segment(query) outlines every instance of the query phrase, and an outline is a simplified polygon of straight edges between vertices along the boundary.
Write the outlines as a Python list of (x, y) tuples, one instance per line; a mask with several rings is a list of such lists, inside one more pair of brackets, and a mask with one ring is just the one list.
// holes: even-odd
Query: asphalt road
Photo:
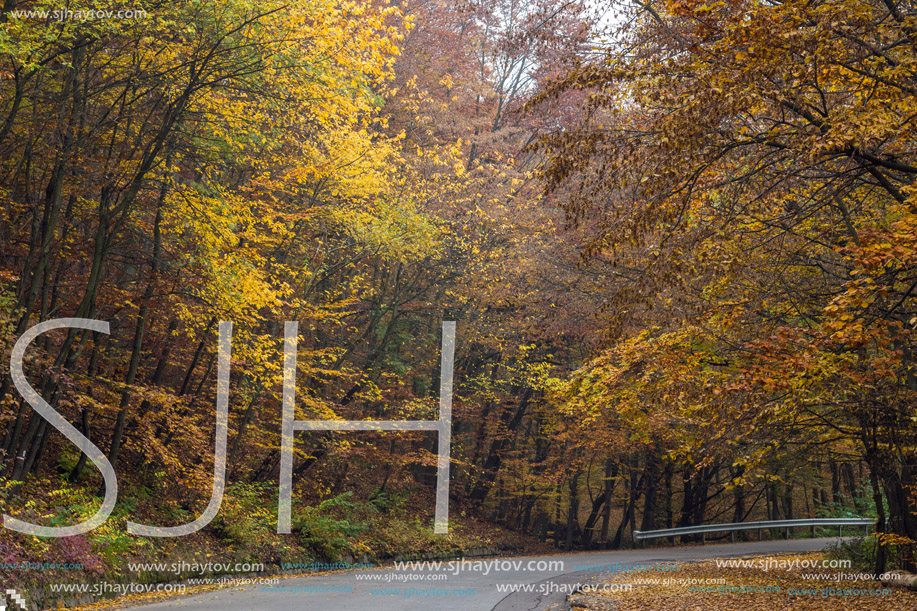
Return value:
[[(386, 567), (369, 570), (346, 570), (306, 577), (280, 578), (277, 585), (250, 585), (225, 589), (138, 607), (144, 611), (287, 611), (293, 609), (325, 611), (563, 611), (565, 598), (572, 585), (591, 583), (608, 578), (614, 565), (649, 565), (690, 562), (707, 558), (819, 551), (834, 539), (801, 539), (699, 546), (561, 554), (542, 556), (470, 559), (465, 566), (445, 563), (441, 570), (429, 568), (409, 570)], [(506, 592), (507, 585), (527, 586), (531, 591)]]

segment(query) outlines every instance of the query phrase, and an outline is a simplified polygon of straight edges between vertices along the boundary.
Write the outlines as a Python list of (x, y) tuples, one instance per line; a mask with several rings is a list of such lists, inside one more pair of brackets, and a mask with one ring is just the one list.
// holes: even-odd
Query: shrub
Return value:
[(840, 539), (830, 545), (826, 551), (826, 555), (829, 559), (844, 560), (851, 560), (851, 572), (859, 572), (872, 573), (875, 568), (876, 537), (871, 535), (867, 537), (860, 537), (845, 539)]
[[(875, 534), (867, 537), (860, 537), (840, 540), (830, 545), (826, 552), (827, 558), (850, 560), (852, 564), (851, 572), (860, 572), (873, 573), (876, 568), (875, 563), (879, 542)], [(900, 546), (886, 543), (887, 556), (886, 571), (904, 567)]]
[(292, 526), (301, 544), (313, 551), (318, 557), (337, 562), (345, 551), (355, 551), (349, 540), (367, 530), (368, 526), (359, 516), (359, 506), (350, 500), (352, 494), (348, 492), (321, 502), (318, 506), (303, 508), (293, 516)]
[(266, 482), (247, 483), (243, 482), (228, 486), (219, 513), (212, 523), (212, 527), (215, 533), (227, 541), (249, 549), (256, 547), (265, 541), (276, 524), (276, 518), (271, 510), (272, 504), (264, 501), (270, 494), (271, 484)]

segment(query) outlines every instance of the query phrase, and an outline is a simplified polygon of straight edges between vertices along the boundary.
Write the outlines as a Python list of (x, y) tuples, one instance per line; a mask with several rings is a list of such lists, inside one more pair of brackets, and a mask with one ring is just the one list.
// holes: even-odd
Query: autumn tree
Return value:
[[(686, 371), (692, 384), (710, 384), (710, 375), (723, 378), (711, 388), (716, 396), (697, 401), (675, 391), (682, 383), (662, 370), (663, 391), (679, 398), (675, 406), (658, 405), (660, 416), (671, 418), (683, 408), (699, 409), (694, 418), (716, 413), (721, 400), (725, 429), (714, 436), (735, 443), (748, 436), (728, 429), (730, 421), (773, 431), (755, 440), (763, 448), (780, 438), (818, 448), (853, 442), (870, 469), (880, 529), (908, 541), (916, 540), (912, 475), (914, 378), (910, 342), (913, 313), (909, 229), (913, 212), (913, 15), (906, 3), (856, 1), (839, 3), (732, 3), (668, 2), (634, 7), (618, 40), (597, 60), (584, 63), (555, 85), (554, 93), (579, 89), (589, 94), (583, 123), (544, 139), (549, 189), (568, 189), (564, 204), (571, 218), (594, 229), (588, 253), (606, 260), (625, 286), (614, 297), (627, 310), (617, 327), (626, 336), (653, 318), (650, 312), (664, 302), (667, 316), (662, 334), (644, 339), (641, 360), (650, 368), (655, 342), (690, 335), (691, 341), (677, 350), (705, 356)], [(593, 365), (603, 387), (635, 363), (610, 354)], [(742, 449), (732, 464), (745, 470), (754, 455)], [(888, 502), (889, 516), (882, 515), (882, 498)]]

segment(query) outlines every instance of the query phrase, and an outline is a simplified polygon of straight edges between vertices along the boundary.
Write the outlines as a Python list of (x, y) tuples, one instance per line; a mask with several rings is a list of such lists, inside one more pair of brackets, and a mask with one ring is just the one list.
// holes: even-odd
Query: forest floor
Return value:
[[(133, 507), (118, 507), (109, 522), (87, 535), (49, 539), (23, 536), (8, 530), (0, 531), (0, 583), (21, 592), (39, 609), (97, 603), (120, 595), (127, 587), (151, 589), (157, 584), (184, 584), (183, 591), (219, 588), (237, 580), (319, 573), (330, 568), (381, 566), (394, 560), (428, 560), (501, 555), (557, 553), (555, 547), (488, 522), (465, 508), (454, 506), (449, 535), (434, 535), (431, 522), (432, 502), (427, 500), (374, 505), (344, 497), (328, 509), (304, 514), (290, 535), (277, 535), (271, 500), (254, 495), (241, 498), (229, 492), (219, 516), (205, 529), (184, 537), (156, 539), (127, 535), (125, 523)], [(22, 498), (54, 498), (58, 506), (34, 503), (29, 516), (34, 520), (71, 521), (70, 506), (91, 507), (97, 500), (85, 488), (65, 488), (55, 496), (37, 494), (36, 489), (63, 485), (56, 481), (30, 482)], [(151, 513), (140, 517), (140, 522), (160, 523), (168, 517)], [(9, 502), (0, 495), (0, 509), (7, 513)]]
[[(837, 609), (871, 611), (912, 611), (917, 608), (917, 592), (887, 588), (877, 581), (867, 580), (854, 569), (798, 568), (799, 562), (821, 560), (823, 555), (779, 556), (783, 567), (798, 560), (796, 568), (761, 568), (762, 558), (749, 558), (757, 565), (741, 566), (721, 566), (725, 561), (710, 560), (680, 565), (678, 573), (663, 577), (656, 575), (646, 578), (623, 574), (606, 582), (611, 588), (607, 591), (597, 591), (579, 598), (581, 607), (590, 611), (604, 611), (609, 608), (618, 611), (735, 611), (774, 610), (832, 611)], [(622, 584), (633, 584), (630, 591), (619, 591)]]

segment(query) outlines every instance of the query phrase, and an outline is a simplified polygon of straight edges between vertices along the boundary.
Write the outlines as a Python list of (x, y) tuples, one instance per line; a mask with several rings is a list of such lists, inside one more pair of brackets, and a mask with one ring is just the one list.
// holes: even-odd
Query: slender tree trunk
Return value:
[(25, 400), (20, 398), (16, 417), (7, 428), (2, 447), (4, 454), (4, 459), (5, 467), (1, 472), (5, 473), (13, 459), (15, 451), (14, 446), (15, 441), (18, 440), (25, 419), (26, 413), (29, 407)]
[(168, 183), (163, 181), (156, 207), (153, 229), (152, 257), (149, 278), (142, 297), (136, 324), (130, 360), (127, 374), (125, 378), (125, 387), (121, 394), (117, 416), (109, 451), (109, 460), (115, 467), (121, 447), (132, 391), (141, 358), (144, 336), (148, 322), (150, 307), (159, 273), (161, 253), (161, 235), (160, 228), (162, 217), (162, 208), (168, 189)]
[(639, 499), (639, 481), (637, 469), (637, 461), (636, 457), (631, 457), (628, 461), (628, 466), (630, 473), (629, 490), (628, 499), (622, 517), (622, 519), (616, 532), (612, 545), (613, 548), (618, 549), (622, 546), (624, 533), (629, 524), (633, 527), (635, 510), (634, 508)]
[[(469, 496), (470, 500), (480, 503), (484, 500), (492, 487), (502, 462), (503, 452), (509, 442), (512, 433), (517, 429), (523, 418), (529, 405), (534, 392), (532, 388), (527, 388), (520, 400), (518, 405), (511, 418), (504, 419), (505, 433), (501, 435), (491, 443), (489, 454), (483, 465), (483, 473)], [(508, 410), (507, 415), (512, 412)]]
[[(881, 489), (879, 481), (875, 472), (870, 468), (870, 478), (873, 494), (873, 498), (877, 515), (876, 534), (879, 535), (886, 533), (886, 517)], [(874, 573), (878, 575), (886, 572), (887, 558), (887, 547), (881, 544), (877, 535), (875, 545), (875, 562)]]
[[(89, 365), (87, 371), (87, 376), (90, 380), (95, 376), (98, 371), (101, 354), (101, 344), (107, 336), (97, 332), (93, 332), (93, 347)], [(81, 425), (82, 433), (85, 437), (90, 438), (91, 419), (90, 410), (86, 405), (81, 408)], [(85, 466), (87, 459), (86, 453), (81, 453), (77, 463), (69, 475), (68, 479), (72, 482), (76, 482), (80, 476)], [(91, 384), (87, 391), (89, 398), (94, 399), (94, 391)]]
[(573, 546), (578, 510), (578, 487), (579, 473), (574, 473), (569, 483), (569, 498), (567, 522), (566, 533), (565, 550), (570, 551)]
[(855, 480), (852, 463), (847, 462), (843, 464), (842, 474), (844, 478), (855, 508), (858, 513), (862, 511), (863, 501), (861, 491)]
[[(745, 518), (745, 490), (743, 484), (736, 484), (733, 489), (734, 508), (732, 522), (736, 523), (743, 522)], [(739, 466), (732, 472), (733, 481), (737, 480), (743, 476), (745, 470), (744, 466)], [(747, 540), (747, 531), (739, 531), (738, 535), (742, 541)]]
[(659, 464), (657, 455), (654, 448), (646, 452), (646, 466), (644, 472), (644, 506), (640, 530), (654, 530), (658, 488), (660, 476)]
[(842, 503), (840, 489), (840, 477), (837, 463), (833, 460), (830, 461), (830, 466), (832, 481), (832, 501), (836, 507), (840, 507)]
[(617, 481), (617, 473), (618, 465), (612, 458), (608, 458), (605, 463), (604, 486), (604, 502), (600, 540), (606, 548), (608, 544), (608, 533), (611, 511), (612, 497), (614, 488)]
[(672, 479), (673, 477), (673, 467), (670, 461), (667, 460), (665, 465), (664, 476), (665, 511), (666, 521), (666, 528), (669, 529), (673, 528), (673, 524), (674, 518), (672, 501), (673, 497)]

